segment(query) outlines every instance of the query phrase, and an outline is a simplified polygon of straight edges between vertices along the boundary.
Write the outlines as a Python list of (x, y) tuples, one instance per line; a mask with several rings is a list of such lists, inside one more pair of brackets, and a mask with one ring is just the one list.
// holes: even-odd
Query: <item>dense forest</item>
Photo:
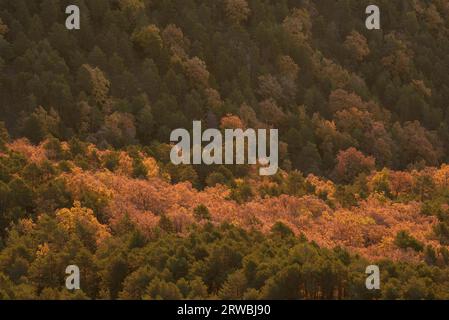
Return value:
[[(367, 30), (365, 8), (373, 1), (357, 0), (33, 0), (0, 1), (0, 299), (449, 299), (449, 102), (449, 0), (376, 0), (381, 12), (381, 30)], [(192, 120), (201, 120), (204, 128), (278, 128), (280, 170), (272, 177), (260, 177), (253, 165), (173, 165), (170, 161), (170, 132), (177, 128), (192, 128)], [(66, 266), (73, 264), (81, 268), (81, 290), (67, 291), (64, 280)], [(381, 290), (365, 289), (365, 267), (376, 263), (381, 269)], [(81, 9), (81, 30), (67, 30), (65, 8), (74, 3)]]

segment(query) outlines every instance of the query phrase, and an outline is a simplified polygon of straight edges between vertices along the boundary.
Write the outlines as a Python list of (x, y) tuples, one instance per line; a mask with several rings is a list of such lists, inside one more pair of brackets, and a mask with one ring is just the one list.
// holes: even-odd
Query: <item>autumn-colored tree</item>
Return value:
[(239, 24), (247, 20), (249, 15), (251, 11), (246, 0), (225, 0), (225, 12), (228, 18), (232, 23)]
[(235, 115), (229, 114), (228, 114), (220, 120), (220, 128), (223, 129), (242, 129), (245, 127), (243, 123), (239, 117)]
[(184, 34), (182, 30), (177, 26), (173, 24), (169, 24), (162, 32), (162, 38), (165, 44), (172, 52), (176, 56), (181, 59), (187, 59), (187, 52), (190, 46), (190, 42), (188, 38)]
[(191, 79), (194, 85), (202, 87), (207, 87), (208, 85), (209, 78), (210, 74), (208, 70), (204, 61), (197, 57), (196, 57), (189, 59), (184, 62), (184, 66), (186, 71), (187, 76)]
[(66, 231), (72, 233), (79, 233), (80, 238), (85, 237), (84, 240), (88, 241), (90, 235), (91, 237), (92, 235), (94, 243), (98, 244), (102, 242), (106, 238), (109, 236), (109, 232), (106, 226), (100, 224), (96, 218), (92, 210), (87, 208), (82, 208), (80, 202), (75, 202), (73, 208), (69, 209), (61, 209), (56, 212), (56, 216), (57, 220)]
[(363, 61), (365, 57), (369, 55), (370, 51), (367, 41), (367, 39), (361, 34), (356, 31), (352, 31), (346, 38), (345, 42), (344, 43), (345, 48), (347, 49), (350, 55), (358, 61)]
[(132, 40), (135, 46), (139, 49), (146, 53), (153, 54), (158, 52), (162, 47), (163, 43), (159, 28), (155, 25), (151, 24), (143, 28), (135, 30), (132, 36)]
[(334, 173), (337, 179), (342, 182), (351, 182), (361, 173), (368, 173), (375, 168), (375, 159), (372, 157), (367, 157), (361, 152), (354, 148), (350, 148), (344, 151), (340, 151), (337, 157), (337, 163), (334, 169)]
[(0, 19), (0, 36), (5, 36), (8, 32), (9, 30), (7, 25), (3, 22), (1, 18)]
[(301, 43), (308, 39), (312, 28), (312, 24), (308, 10), (295, 8), (291, 14), (284, 19), (283, 23), (283, 27), (287, 33), (288, 33), (297, 41)]
[(397, 197), (401, 195), (405, 195), (411, 192), (412, 191), (413, 183), (413, 178), (411, 174), (407, 172), (389, 172), (389, 183), (392, 193)]
[(366, 109), (365, 108), (365, 104), (359, 96), (354, 93), (350, 93), (342, 89), (336, 89), (338, 90), (332, 91), (329, 97), (329, 106), (333, 113), (349, 108), (354, 108), (362, 110)]

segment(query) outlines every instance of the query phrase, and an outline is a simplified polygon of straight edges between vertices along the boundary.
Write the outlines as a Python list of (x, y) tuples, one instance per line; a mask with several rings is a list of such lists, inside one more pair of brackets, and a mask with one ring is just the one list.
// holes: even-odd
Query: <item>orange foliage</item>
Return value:
[[(282, 221), (297, 234), (303, 233), (307, 238), (327, 247), (339, 245), (369, 257), (416, 260), (422, 258), (421, 253), (400, 251), (394, 244), (394, 237), (398, 231), (405, 230), (422, 242), (438, 247), (438, 242), (431, 239), (432, 228), (437, 218), (420, 215), (420, 203), (412, 202), (407, 204), (391, 202), (382, 197), (374, 196), (360, 203), (360, 207), (349, 210), (340, 208), (333, 209), (315, 195), (308, 195), (301, 197), (282, 195), (277, 197), (261, 198), (257, 196), (251, 201), (239, 204), (229, 199), (230, 189), (220, 185), (200, 191), (196, 190), (188, 182), (172, 185), (159, 178), (152, 178), (148, 180), (139, 180), (107, 172), (84, 172), (77, 170), (66, 175), (69, 188), (76, 194), (83, 190), (93, 190), (107, 196), (110, 200), (106, 208), (112, 229), (126, 214), (146, 233), (151, 233), (157, 225), (163, 213), (172, 221), (175, 231), (183, 233), (195, 220), (193, 211), (201, 203), (210, 210), (212, 224), (227, 222), (247, 228), (255, 228), (268, 233), (275, 222)], [(315, 186), (317, 195), (324, 190), (332, 198), (335, 186), (330, 182), (311, 175), (306, 180)], [(408, 175), (390, 172), (389, 177), (392, 189), (398, 193), (405, 188), (398, 181), (407, 181)]]
[[(397, 172), (386, 169), (380, 172), (374, 172), (366, 178), (371, 193), (367, 200), (359, 200), (358, 206), (350, 209), (341, 208), (335, 199), (336, 187), (331, 181), (312, 175), (306, 177), (306, 182), (314, 187), (314, 193), (303, 196), (284, 195), (263, 198), (256, 193), (248, 202), (240, 203), (230, 199), (230, 188), (220, 185), (200, 191), (192, 187), (191, 183), (185, 182), (173, 185), (161, 178), (162, 174), (154, 159), (143, 157), (143, 163), (149, 170), (148, 180), (130, 178), (131, 159), (127, 153), (121, 151), (119, 169), (113, 173), (108, 170), (96, 171), (85, 171), (75, 166), (72, 171), (61, 175), (64, 180), (75, 201), (74, 208), (57, 210), (56, 215), (61, 226), (69, 232), (74, 232), (74, 227), (77, 222), (81, 222), (95, 232), (97, 243), (109, 235), (108, 228), (115, 229), (126, 215), (146, 234), (151, 234), (158, 225), (162, 214), (171, 220), (175, 232), (183, 234), (192, 223), (199, 223), (194, 215), (194, 210), (201, 204), (209, 209), (212, 224), (227, 222), (249, 229), (254, 228), (267, 233), (276, 222), (281, 221), (292, 229), (295, 234), (303, 234), (309, 239), (325, 247), (343, 246), (352, 251), (373, 259), (386, 258), (396, 260), (423, 261), (423, 253), (410, 250), (399, 249), (394, 242), (397, 233), (403, 230), (424, 244), (437, 248), (441, 246), (433, 235), (433, 228), (438, 222), (436, 217), (421, 214), (421, 202), (413, 201), (406, 203), (394, 202), (378, 192), (387, 189), (394, 196), (412, 194), (419, 182), (418, 177), (424, 175), (431, 177), (437, 186), (446, 187), (449, 176), (449, 165), (412, 172)], [(101, 225), (97, 220), (92, 209), (84, 208), (79, 203), (87, 193), (94, 200), (105, 200), (103, 210), (109, 221), (108, 225)], [(24, 140), (14, 142), (11, 146), (32, 156), (43, 155), (42, 146), (31, 146)], [(29, 233), (34, 227), (32, 220), (22, 220), (19, 227)], [(261, 184), (276, 188), (276, 184), (269, 180), (263, 181), (248, 181), (253, 186)], [(360, 154), (354, 149), (350, 153), (367, 162), (371, 165), (373, 161)], [(90, 145), (88, 153), (96, 151), (100, 156), (111, 151), (99, 151)], [(39, 254), (46, 255), (47, 249), (44, 242), (39, 249)], [(283, 172), (283, 179), (288, 178)]]
[(334, 199), (334, 195), (336, 190), (334, 184), (329, 180), (325, 180), (312, 174), (309, 174), (306, 179), (307, 182), (313, 186), (314, 186), (315, 190), (315, 195), (318, 196), (322, 194), (326, 194), (327, 198), (331, 200)]
[(243, 129), (244, 127), (244, 125), (240, 118), (238, 116), (230, 114), (228, 114), (220, 120), (220, 128), (223, 129), (239, 129), (237, 128)]
[(13, 141), (6, 146), (13, 151), (25, 155), (28, 160), (32, 162), (39, 163), (43, 161), (47, 160), (45, 149), (43, 147), (47, 141), (42, 142), (38, 147), (34, 146), (25, 138), (21, 138)]

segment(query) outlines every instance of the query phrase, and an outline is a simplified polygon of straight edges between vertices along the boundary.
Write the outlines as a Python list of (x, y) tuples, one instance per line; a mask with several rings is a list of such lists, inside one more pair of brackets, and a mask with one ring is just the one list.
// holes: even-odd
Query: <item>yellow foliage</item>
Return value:
[(133, 171), (133, 161), (131, 157), (125, 152), (120, 152), (119, 159), (119, 163), (117, 172), (120, 174), (127, 176), (131, 176)]
[(19, 230), (25, 234), (27, 234), (31, 232), (34, 228), (36, 226), (32, 219), (30, 218), (26, 218), (28, 219), (21, 219), (19, 222)]
[(335, 186), (332, 181), (328, 180), (324, 180), (312, 174), (309, 174), (306, 179), (306, 181), (315, 187), (315, 195), (318, 196), (324, 193), (327, 195), (328, 199), (334, 199), (334, 195), (336, 190)]
[(157, 177), (159, 174), (160, 170), (155, 159), (151, 157), (147, 157), (142, 161), (148, 172), (147, 175), (148, 178), (155, 177)]
[(389, 191), (391, 190), (389, 178), (389, 170), (386, 168), (379, 172), (375, 172), (368, 180), (368, 187), (370, 191)]
[(433, 178), (436, 184), (441, 187), (447, 187), (449, 182), (449, 165), (445, 164), (443, 164), (440, 169), (439, 169), (434, 173)]
[(70, 233), (75, 233), (78, 223), (90, 229), (95, 233), (97, 242), (98, 243), (106, 238), (110, 235), (108, 230), (106, 226), (99, 223), (94, 214), (93, 210), (88, 208), (83, 208), (78, 200), (74, 202), (74, 207), (70, 209), (66, 208), (61, 209), (56, 212), (56, 217), (58, 222), (60, 226)]
[(45, 243), (38, 245), (38, 248), (36, 254), (39, 257), (43, 257), (45, 256), (49, 253), (50, 249), (49, 245), (46, 241)]

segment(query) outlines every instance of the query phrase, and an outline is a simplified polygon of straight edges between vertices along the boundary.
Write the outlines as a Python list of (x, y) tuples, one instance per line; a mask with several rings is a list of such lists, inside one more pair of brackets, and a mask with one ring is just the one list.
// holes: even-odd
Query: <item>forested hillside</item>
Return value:
[[(307, 299), (449, 298), (449, 28), (449, 0), (376, 0), (381, 10), (381, 30), (366, 30), (365, 9), (372, 1), (359, 0), (69, 0), (0, 1), (0, 299), (63, 299), (67, 298), (180, 299), (228, 298), (241, 299)], [(279, 172), (272, 177), (260, 177), (252, 165), (173, 165), (170, 161), (170, 133), (177, 128), (192, 129), (192, 120), (201, 120), (204, 128), (242, 128), (279, 129)], [(69, 292), (64, 288), (65, 267), (73, 263), (82, 271), (81, 291)], [(365, 267), (377, 263), (382, 273), (381, 290), (368, 291), (365, 287)], [(77, 4), (81, 11), (81, 30), (67, 30), (65, 9), (68, 4)]]

